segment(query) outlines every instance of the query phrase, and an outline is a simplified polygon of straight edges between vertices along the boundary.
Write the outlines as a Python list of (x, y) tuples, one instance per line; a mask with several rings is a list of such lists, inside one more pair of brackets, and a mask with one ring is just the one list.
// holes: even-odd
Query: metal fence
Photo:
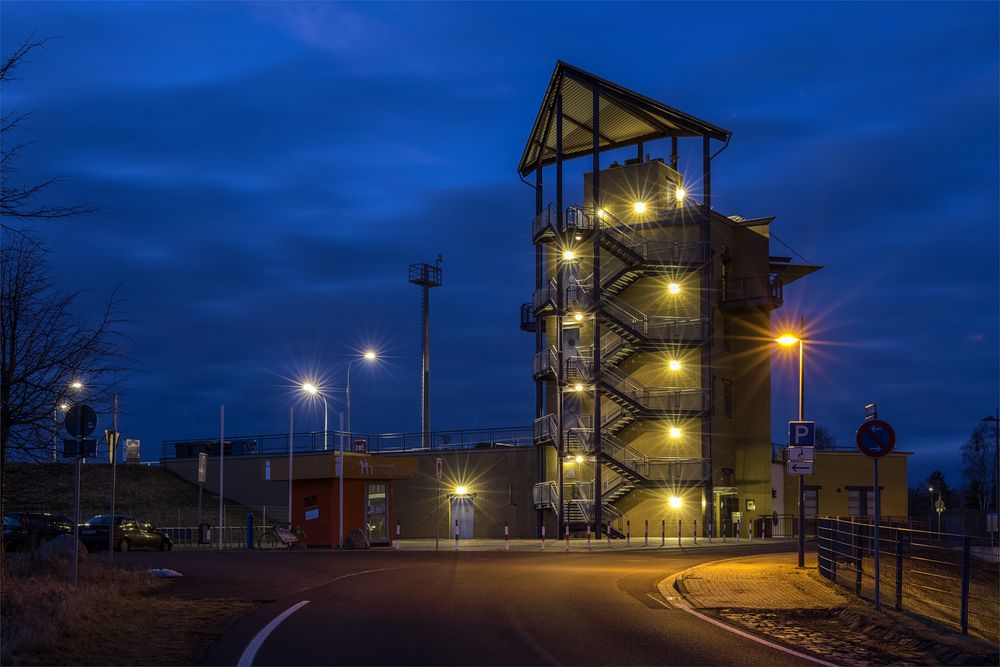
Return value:
[[(445, 431), (377, 434), (342, 432), (338, 430), (294, 433), (292, 445), (295, 453), (338, 451), (342, 440), (345, 451), (375, 453), (393, 453), (415, 451), (524, 447), (533, 446), (531, 426), (451, 430)], [(231, 456), (286, 453), (289, 448), (289, 437), (287, 433), (226, 438), (223, 448), (225, 456)], [(170, 440), (162, 442), (162, 458), (196, 458), (202, 451), (213, 457), (219, 456), (219, 438), (212, 439)]]
[(821, 516), (817, 519), (818, 559), (820, 575), (866, 599), (875, 600), (875, 583), (874, 556), (878, 549), (880, 603), (894, 606), (898, 610), (925, 617), (993, 641), (1000, 641), (1000, 603), (997, 592), (1000, 585), (1000, 561), (996, 541), (989, 538), (911, 529), (899, 524), (880, 525), (879, 538), (876, 546), (873, 523)]

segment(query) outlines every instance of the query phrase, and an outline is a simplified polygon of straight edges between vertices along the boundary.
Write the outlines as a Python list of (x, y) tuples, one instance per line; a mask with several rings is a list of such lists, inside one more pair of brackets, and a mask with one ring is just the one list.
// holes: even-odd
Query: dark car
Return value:
[(168, 551), (172, 549), (172, 541), (168, 535), (156, 529), (149, 523), (128, 515), (115, 515), (113, 523), (111, 515), (97, 515), (79, 526), (79, 538), (89, 551), (99, 551), (107, 549), (109, 542), (109, 533), (114, 522), (115, 530), (113, 543), (116, 551), (125, 551), (145, 549)]
[(73, 530), (73, 523), (69, 517), (45, 513), (25, 513), (20, 515), (27, 525), (27, 547), (33, 549), (59, 535), (64, 534), (71, 534)]
[(28, 530), (26, 522), (21, 515), (5, 512), (3, 511), (2, 546), (3, 551), (17, 551), (23, 549), (27, 543)]

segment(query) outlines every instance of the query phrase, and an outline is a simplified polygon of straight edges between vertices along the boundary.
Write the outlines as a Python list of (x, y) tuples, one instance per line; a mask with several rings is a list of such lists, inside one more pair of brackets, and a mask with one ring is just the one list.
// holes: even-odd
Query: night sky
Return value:
[[(419, 289), (407, 283), (407, 264), (443, 258), (445, 286), (432, 292), (432, 426), (437, 429), (531, 424), (533, 337), (518, 330), (518, 307), (533, 290), (533, 191), (517, 180), (516, 167), (555, 62), (563, 60), (733, 131), (732, 143), (713, 165), (714, 207), (726, 214), (775, 215), (774, 233), (822, 271), (787, 288), (775, 321), (806, 316), (813, 341), (807, 349), (807, 417), (830, 426), (841, 445), (850, 445), (865, 404), (875, 400), (911, 457), (911, 482), (940, 467), (957, 483), (960, 444), (998, 402), (998, 13), (997, 3), (570, 5), (158, 3), (5, 3), (1, 9), (4, 54), (33, 33), (52, 38), (4, 92), (3, 110), (34, 110), (22, 170), (28, 178), (69, 177), (50, 196), (51, 204), (95, 203), (102, 210), (83, 218), (37, 225), (54, 246), (57, 277), (67, 288), (86, 289), (84, 303), (97, 303), (118, 284), (138, 370), (122, 387), (124, 437), (142, 438), (145, 459), (159, 458), (160, 440), (217, 434), (219, 404), (226, 404), (228, 434), (284, 432), (297, 378), (320, 378), (339, 412), (347, 358), (370, 345), (384, 355), (376, 369), (355, 363), (351, 390), (355, 431), (419, 431)], [(774, 441), (796, 409), (792, 357), (774, 353)], [(321, 411), (304, 403), (296, 420), (305, 429), (321, 428)]]

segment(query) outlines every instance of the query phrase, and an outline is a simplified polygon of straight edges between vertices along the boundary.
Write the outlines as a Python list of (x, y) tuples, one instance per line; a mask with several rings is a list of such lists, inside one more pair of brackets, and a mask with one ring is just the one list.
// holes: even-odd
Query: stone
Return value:
[(34, 561), (46, 563), (68, 563), (71, 559), (75, 550), (79, 560), (86, 560), (88, 555), (87, 547), (81, 542), (77, 540), (70, 534), (62, 534), (50, 540), (38, 548), (32, 555)]

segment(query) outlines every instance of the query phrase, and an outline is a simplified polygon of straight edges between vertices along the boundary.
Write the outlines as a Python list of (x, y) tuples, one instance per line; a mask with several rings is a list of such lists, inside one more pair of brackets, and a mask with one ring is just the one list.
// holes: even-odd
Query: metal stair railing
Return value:
[(556, 308), (558, 293), (556, 279), (550, 279), (548, 283), (534, 292), (532, 299), (532, 307), (535, 313), (537, 313), (549, 305)]
[(536, 444), (547, 441), (555, 442), (555, 436), (558, 432), (558, 424), (554, 414), (550, 413), (538, 418), (533, 421), (533, 442)]
[(554, 374), (558, 366), (558, 354), (555, 347), (551, 347), (534, 355), (533, 359), (532, 368), (533, 376), (537, 376), (550, 368)]
[(645, 477), (652, 481), (667, 481), (677, 485), (692, 484), (700, 484), (711, 478), (710, 460), (706, 458), (690, 458), (667, 457), (661, 458), (647, 459)]
[(556, 211), (554, 204), (549, 203), (542, 212), (536, 215), (532, 222), (532, 239), (537, 239), (547, 227), (555, 231)]
[(534, 508), (539, 509), (547, 508), (556, 509), (559, 505), (559, 498), (558, 487), (554, 481), (547, 481), (534, 484), (532, 491)]

